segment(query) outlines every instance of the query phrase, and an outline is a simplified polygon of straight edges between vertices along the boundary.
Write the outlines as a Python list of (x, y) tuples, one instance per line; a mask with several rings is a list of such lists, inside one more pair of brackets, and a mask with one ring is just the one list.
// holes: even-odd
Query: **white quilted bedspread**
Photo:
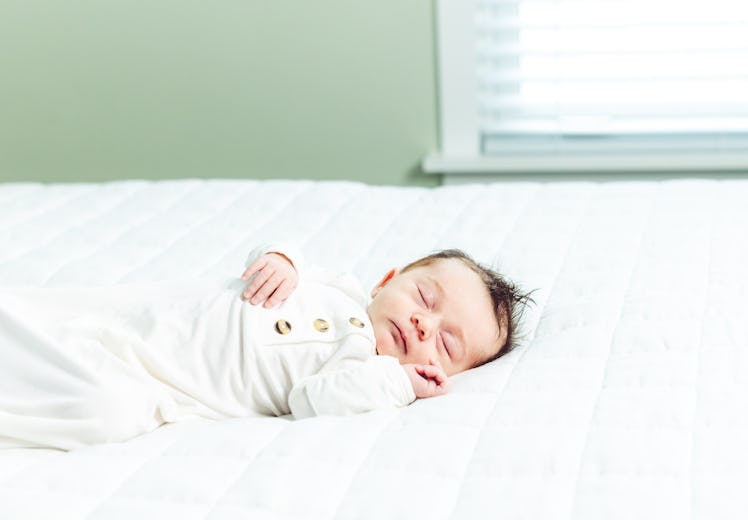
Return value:
[(370, 286), (388, 269), (440, 248), (460, 247), (536, 292), (536, 306), (526, 314), (523, 345), (497, 362), (456, 377), (448, 396), (419, 401), (407, 408), (344, 418), (319, 418), (295, 422), (284, 417), (173, 424), (132, 441), (66, 453), (48, 450), (0, 450), (0, 518), (367, 519), (413, 518), (446, 519), (748, 519), (748, 223), (748, 181), (693, 180), (654, 182), (465, 185), (433, 189), (377, 187), (348, 182), (183, 180), (179, 181), (56, 185), (0, 184), (0, 285), (98, 285), (225, 273), (240, 275), (246, 252), (259, 242), (282, 240), (300, 245), (309, 261), (334, 269), (352, 271)]

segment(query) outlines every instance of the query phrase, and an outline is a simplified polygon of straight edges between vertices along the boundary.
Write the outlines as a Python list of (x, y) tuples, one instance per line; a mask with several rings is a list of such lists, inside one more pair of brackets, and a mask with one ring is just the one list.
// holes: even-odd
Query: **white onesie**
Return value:
[(79, 289), (58, 288), (0, 289), (0, 447), (41, 446), (69, 449), (95, 443), (125, 440), (152, 430), (165, 423), (192, 417), (219, 418), (292, 413), (297, 419), (322, 414), (347, 414), (410, 404), (415, 398), (410, 382), (395, 357), (376, 355), (374, 335), (366, 310), (368, 298), (356, 280), (349, 276), (333, 276), (316, 268), (303, 269), (299, 255), (280, 248), (256, 248), (247, 263), (266, 251), (283, 251), (300, 270), (299, 286), (282, 305), (273, 310), (251, 305), (240, 298), (247, 283), (237, 279), (150, 283)]

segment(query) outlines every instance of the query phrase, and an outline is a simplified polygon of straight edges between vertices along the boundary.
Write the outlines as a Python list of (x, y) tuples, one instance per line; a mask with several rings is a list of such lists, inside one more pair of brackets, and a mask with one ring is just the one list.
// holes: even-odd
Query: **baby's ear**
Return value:
[(393, 277), (399, 273), (399, 269), (393, 268), (387, 272), (384, 276), (372, 290), (371, 297), (374, 298), (378, 293)]

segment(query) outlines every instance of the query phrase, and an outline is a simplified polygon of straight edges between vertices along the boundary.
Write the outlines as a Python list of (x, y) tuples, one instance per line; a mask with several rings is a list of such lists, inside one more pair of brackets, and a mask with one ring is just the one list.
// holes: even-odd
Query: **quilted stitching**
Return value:
[(341, 181), (132, 181), (80, 185), (0, 184), (0, 286), (97, 284), (238, 273), (248, 249), (256, 243), (278, 238), (301, 245), (310, 261), (355, 273), (369, 286), (387, 269), (438, 248), (461, 247), (537, 291), (537, 305), (526, 313), (523, 346), (502, 360), (455, 377), (451, 394), (438, 399), (419, 401), (407, 408), (344, 418), (327, 417), (297, 422), (282, 418), (255, 418), (170, 425), (127, 443), (98, 446), (68, 454), (49, 450), (0, 450), (0, 518), (321, 518), (551, 518), (581, 520), (604, 518), (745, 518), (748, 514), (748, 452), (742, 448), (748, 435), (748, 287), (748, 181), (697, 180), (653, 182), (466, 185), (432, 189), (379, 187)]

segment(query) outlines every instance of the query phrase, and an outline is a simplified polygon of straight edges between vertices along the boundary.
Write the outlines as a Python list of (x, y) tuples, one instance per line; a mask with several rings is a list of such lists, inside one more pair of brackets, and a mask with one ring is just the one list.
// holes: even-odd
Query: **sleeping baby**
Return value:
[(401, 270), (391, 269), (367, 296), (354, 278), (304, 266), (302, 257), (290, 247), (262, 247), (252, 252), (240, 279), (146, 283), (82, 289), (2, 289), (0, 301), (0, 447), (45, 447), (71, 449), (96, 443), (122, 441), (150, 431), (163, 424), (199, 417), (213, 419), (260, 415), (306, 417), (321, 415), (342, 415), (407, 405), (416, 400), (446, 393), (450, 376), (491, 361), (511, 350), (518, 309), (527, 299), (515, 286), (456, 250), (442, 251), (413, 262)]

